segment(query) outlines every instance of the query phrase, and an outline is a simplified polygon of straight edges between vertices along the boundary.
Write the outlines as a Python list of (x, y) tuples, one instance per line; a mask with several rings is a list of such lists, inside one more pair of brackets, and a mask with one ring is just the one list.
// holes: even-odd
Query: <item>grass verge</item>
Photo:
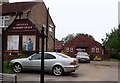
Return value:
[(110, 61), (116, 62), (120, 62), (120, 60), (116, 59), (114, 59), (110, 58), (109, 60), (104, 60), (102, 61), (112, 62)]

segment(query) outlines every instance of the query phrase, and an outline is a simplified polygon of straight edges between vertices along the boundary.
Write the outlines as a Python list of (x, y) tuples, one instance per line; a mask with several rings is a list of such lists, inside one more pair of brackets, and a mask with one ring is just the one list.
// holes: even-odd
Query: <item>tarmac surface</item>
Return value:
[[(117, 83), (118, 79), (118, 62), (112, 62), (96, 61), (91, 61), (91, 63), (80, 63), (80, 66), (78, 70), (76, 70), (76, 72), (71, 73), (63, 75), (64, 76), (53, 76), (53, 75), (49, 73), (45, 73), (44, 78), (45, 76), (44, 80), (47, 81), (84, 81), (82, 82), (87, 81), (102, 81), (106, 82), (108, 81), (115, 82)], [(38, 81), (36, 82), (40, 81), (40, 72), (36, 72), (30, 71), (29, 72), (25, 71), (26, 72), (18, 73), (17, 76), (17, 81)]]

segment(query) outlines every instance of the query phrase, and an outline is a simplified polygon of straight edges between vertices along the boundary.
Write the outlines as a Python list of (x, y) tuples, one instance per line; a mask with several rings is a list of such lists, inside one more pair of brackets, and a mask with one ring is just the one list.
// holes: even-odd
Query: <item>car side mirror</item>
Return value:
[(31, 56), (30, 58), (29, 56), (29, 60), (32, 60)]

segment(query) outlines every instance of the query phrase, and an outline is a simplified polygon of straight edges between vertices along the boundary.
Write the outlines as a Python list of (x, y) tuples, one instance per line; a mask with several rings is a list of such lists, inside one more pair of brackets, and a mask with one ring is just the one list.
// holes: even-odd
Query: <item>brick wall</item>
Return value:
[(79, 35), (70, 41), (66, 42), (64, 48), (64, 50), (69, 56), (74, 57), (76, 56), (74, 55), (78, 52), (77, 51), (76, 49), (80, 49), (81, 48), (86, 50), (86, 52), (95, 56), (99, 56), (102, 57), (103, 56), (102, 53), (102, 45), (98, 42), (93, 39), (88, 37), (87, 35), (81, 34)]

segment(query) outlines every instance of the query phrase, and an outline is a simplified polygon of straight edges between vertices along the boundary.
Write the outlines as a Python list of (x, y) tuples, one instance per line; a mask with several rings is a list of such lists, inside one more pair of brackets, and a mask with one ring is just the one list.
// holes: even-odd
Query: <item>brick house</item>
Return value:
[(55, 52), (61, 52), (64, 48), (64, 43), (65, 45), (64, 41), (55, 41)]
[[(43, 24), (46, 26), (45, 31), (46, 36), (47, 34), (47, 38), (45, 38), (45, 42), (44, 47), (45, 47), (45, 51), (54, 51), (55, 45), (55, 40), (54, 42), (55, 36), (55, 25), (48, 11), (44, 2), (19, 2), (17, 3), (3, 3), (0, 7), (1, 9), (2, 7), (2, 17), (1, 15), (2, 21), (2, 26), (0, 26), (0, 27), (4, 28), (4, 51), (5, 57), (14, 57), (20, 54), (32, 54), (41, 51), (41, 38), (40, 34)], [(30, 43), (28, 43), (28, 41), (30, 42), (32, 41), (31, 45), (30, 47)]]
[[(75, 54), (82, 49), (83, 50), (84, 50), (89, 54), (94, 56), (98, 56), (102, 58), (104, 58), (105, 53), (103, 47), (101, 46), (103, 45), (93, 39), (89, 37), (87, 36), (89, 35), (79, 34), (81, 35), (77, 35), (76, 37), (69, 41), (65, 43), (64, 48), (64, 52), (68, 54), (69, 56), (74, 57), (75, 57)], [(109, 53), (107, 51), (106, 53), (106, 57), (109, 57)]]

